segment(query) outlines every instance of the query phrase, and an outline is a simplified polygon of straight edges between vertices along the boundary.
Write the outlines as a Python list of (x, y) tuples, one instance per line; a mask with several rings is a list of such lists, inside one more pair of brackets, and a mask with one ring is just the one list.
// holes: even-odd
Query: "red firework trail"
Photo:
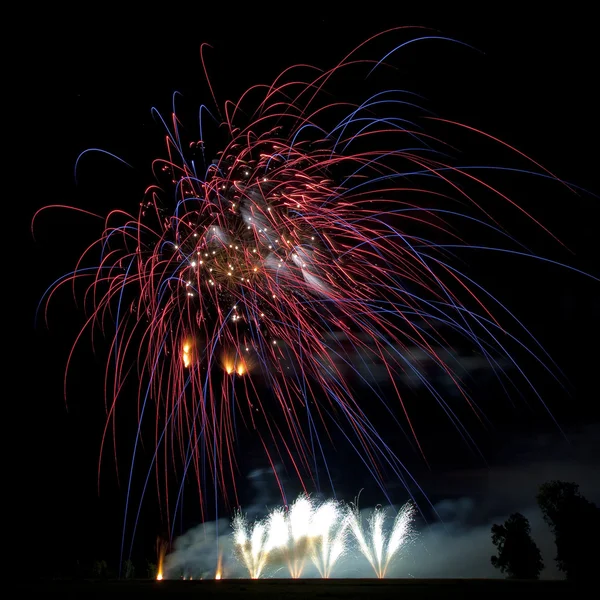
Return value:
[[(127, 378), (137, 381), (138, 429), (128, 482), (127, 513), (135, 458), (144, 422), (153, 421), (155, 450), (148, 473), (155, 473), (158, 492), (170, 524), (180, 504), (184, 478), (195, 480), (202, 510), (213, 487), (230, 507), (237, 505), (238, 422), (257, 436), (270, 464), (288, 463), (305, 488), (314, 482), (317, 461), (327, 462), (321, 439), (341, 431), (382, 488), (390, 471), (403, 480), (411, 477), (369, 418), (367, 403), (356, 394), (357, 384), (368, 390), (369, 403), (381, 403), (393, 418), (404, 422), (415, 445), (426, 458), (400, 381), (404, 376), (418, 381), (469, 444), (472, 439), (447, 399), (418, 366), (424, 357), (442, 371), (477, 417), (485, 419), (465, 385), (464, 374), (457, 368), (449, 336), (473, 347), (499, 379), (507, 381), (506, 364), (532, 386), (508, 348), (516, 344), (543, 365), (550, 359), (524, 327), (492, 296), (460, 270), (454, 252), (471, 247), (461, 231), (478, 228), (490, 238), (504, 240), (505, 247), (476, 247), (536, 258), (513, 239), (492, 215), (492, 202), (523, 212), (508, 195), (474, 175), (476, 168), (455, 163), (451, 147), (423, 128), (431, 114), (418, 107), (416, 95), (393, 88), (373, 90), (367, 74), (388, 68), (385, 62), (360, 58), (367, 41), (329, 71), (302, 66), (286, 70), (270, 85), (252, 87), (236, 102), (225, 102), (218, 120), (204, 106), (200, 112), (200, 136), (189, 140), (174, 109), (169, 121), (156, 114), (166, 129), (166, 154), (152, 163), (157, 183), (149, 187), (136, 215), (116, 210), (105, 216), (103, 235), (88, 247), (73, 271), (53, 284), (41, 302), (46, 307), (59, 287), (87, 281), (84, 302), (91, 309), (82, 332), (98, 328), (112, 334), (105, 382), (107, 417), (103, 448), (114, 426), (117, 403), (132, 400), (124, 391)], [(353, 82), (353, 96), (367, 91), (359, 102), (344, 100), (337, 91), (348, 81)], [(555, 178), (518, 151), (518, 159), (529, 161), (527, 174)], [(228, 134), (224, 145), (207, 154), (213, 132)], [(382, 394), (376, 378), (386, 380), (391, 393)], [(176, 497), (169, 493), (175, 476), (180, 483)], [(427, 37), (420, 33), (392, 50)]]

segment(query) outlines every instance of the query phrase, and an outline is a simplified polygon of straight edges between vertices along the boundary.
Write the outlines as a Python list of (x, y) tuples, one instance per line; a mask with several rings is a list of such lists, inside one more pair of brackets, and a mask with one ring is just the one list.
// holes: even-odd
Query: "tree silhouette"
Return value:
[(528, 519), (519, 513), (514, 513), (507, 519), (503, 525), (494, 524), (491, 529), (493, 544), (498, 548), (498, 556), (491, 556), (491, 562), (494, 567), (507, 574), (509, 578), (524, 579), (537, 579), (544, 566), (539, 549), (530, 535), (530, 527)]
[(93, 573), (96, 578), (106, 579), (108, 570), (107, 562), (104, 560), (95, 560), (93, 567)]
[(588, 581), (596, 578), (599, 564), (597, 550), (597, 546), (600, 535), (600, 509), (593, 503), (589, 501), (579, 493), (579, 486), (574, 483), (554, 480), (543, 484), (540, 488), (537, 497), (537, 501), (546, 522), (550, 527), (554, 535), (557, 550), (556, 561), (559, 570), (565, 573), (567, 579), (573, 581)]
[(147, 560), (146, 569), (148, 577), (148, 578), (152, 579), (156, 579), (158, 571), (158, 569), (157, 564)]
[(133, 579), (135, 576), (135, 567), (133, 563), (133, 562), (129, 559), (125, 561), (124, 568), (124, 575), (125, 579)]

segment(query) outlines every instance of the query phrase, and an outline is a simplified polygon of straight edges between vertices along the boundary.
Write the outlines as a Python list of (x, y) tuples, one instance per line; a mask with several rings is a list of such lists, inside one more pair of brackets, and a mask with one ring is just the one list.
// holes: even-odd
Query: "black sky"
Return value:
[[(149, 162), (163, 151), (161, 135), (149, 112), (153, 105), (168, 114), (174, 90), (195, 102), (210, 102), (199, 58), (199, 45), (206, 41), (215, 47), (208, 62), (219, 99), (235, 98), (253, 83), (269, 82), (282, 69), (298, 61), (328, 67), (371, 34), (395, 25), (425, 25), (479, 48), (485, 54), (464, 50), (447, 53), (443, 44), (426, 44), (409, 55), (405, 87), (426, 96), (436, 113), (480, 128), (518, 147), (566, 180), (600, 194), (598, 170), (599, 96), (596, 88), (599, 32), (589, 12), (523, 13), (501, 4), (476, 11), (407, 13), (381, 3), (366, 14), (308, 10), (294, 4), (281, 5), (280, 12), (250, 6), (229, 10), (176, 10), (166, 5), (154, 13), (124, 14), (103, 9), (43, 10), (28, 30), (30, 58), (23, 62), (22, 105), (34, 193), (23, 191), (15, 202), (19, 219), (19, 245), (26, 247), (26, 301), (19, 299), (17, 309), (22, 315), (17, 348), (25, 341), (25, 371), (20, 370), (18, 435), (22, 438), (18, 462), (23, 511), (20, 536), (38, 555), (52, 552), (52, 564), (117, 555), (124, 499), (108, 466), (102, 495), (96, 495), (96, 462), (104, 418), (101, 389), (104, 358), (82, 350), (77, 362), (72, 392), (76, 400), (66, 412), (61, 392), (64, 363), (79, 320), (67, 297), (62, 298), (49, 331), (33, 327), (34, 308), (47, 286), (72, 266), (87, 237), (86, 221), (74, 216), (46, 217), (33, 243), (28, 227), (34, 210), (48, 203), (61, 203), (106, 210), (128, 203), (134, 207), (151, 178)], [(504, 296), (547, 345), (572, 382), (572, 398), (542, 383), (561, 425), (568, 431), (598, 422), (597, 364), (600, 321), (599, 287), (555, 269), (514, 265), (509, 285), (497, 283)], [(577, 254), (570, 258), (542, 239), (532, 240), (536, 248), (598, 275), (600, 262), (597, 245), (598, 199), (563, 195), (538, 197), (533, 191), (525, 201)], [(515, 439), (526, 444), (553, 429), (542, 413), (507, 404), (486, 449), (489, 464), (515, 465), (520, 461)], [(426, 476), (431, 494), (439, 500), (448, 492), (440, 482), (451, 471), (485, 468), (476, 458), (458, 453)], [(132, 171), (108, 162), (92, 161), (82, 166), (78, 187), (72, 174), (77, 155), (88, 147), (107, 148), (134, 166)], [(146, 553), (161, 527), (152, 509), (144, 517), (140, 555)], [(350, 495), (365, 483), (340, 475)], [(454, 443), (437, 429), (428, 435), (441, 446)], [(472, 494), (466, 477), (462, 479), (465, 490), (455, 494)], [(593, 446), (586, 460), (595, 460)]]

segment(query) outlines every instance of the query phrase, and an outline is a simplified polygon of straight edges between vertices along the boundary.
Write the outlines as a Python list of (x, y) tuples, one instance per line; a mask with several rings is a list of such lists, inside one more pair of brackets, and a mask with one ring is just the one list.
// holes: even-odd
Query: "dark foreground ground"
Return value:
[(457, 597), (465, 596), (487, 600), (491, 597), (513, 600), (513, 594), (534, 595), (543, 600), (548, 597), (566, 597), (576, 591), (575, 586), (562, 581), (542, 581), (538, 582), (495, 580), (459, 579), (448, 580), (390, 579), (379, 580), (371, 579), (302, 579), (298, 580), (282, 579), (248, 580), (215, 580), (192, 581), (55, 581), (43, 583), (17, 583), (17, 591), (20, 598), (112, 598), (116, 596), (142, 598), (180, 598), (184, 595), (201, 599), (271, 600), (280, 599), (286, 600), (317, 599), (329, 600), (370, 599), (381, 600), (392, 599), (405, 600), (430, 598)]

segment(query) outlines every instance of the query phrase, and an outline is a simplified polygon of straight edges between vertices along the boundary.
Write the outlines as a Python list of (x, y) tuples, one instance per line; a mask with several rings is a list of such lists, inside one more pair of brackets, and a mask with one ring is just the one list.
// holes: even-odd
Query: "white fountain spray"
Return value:
[(379, 578), (385, 577), (392, 560), (411, 537), (415, 510), (412, 504), (407, 504), (399, 511), (387, 536), (384, 526), (386, 518), (385, 510), (377, 507), (368, 518), (368, 527), (365, 533), (357, 504), (349, 508), (334, 500), (329, 500), (317, 505), (308, 495), (301, 495), (287, 509), (279, 508), (272, 510), (264, 520), (257, 521), (251, 526), (241, 513), (236, 514), (232, 523), (235, 548), (238, 556), (247, 569), (251, 579), (262, 577), (267, 566), (286, 565), (292, 578), (300, 578), (309, 557), (323, 578), (329, 578), (335, 564), (346, 551), (349, 533), (352, 532), (360, 551), (368, 561)]
[(310, 542), (310, 536), (311, 524), (314, 511), (314, 506), (309, 496), (301, 495), (297, 499), (290, 507), (287, 515), (288, 519), (290, 535), (289, 557), (288, 566), (292, 578), (299, 578), (303, 571)]
[(267, 562), (269, 550), (267, 536), (267, 526), (262, 522), (257, 522), (250, 528), (246, 519), (241, 513), (237, 513), (234, 517), (232, 524), (234, 532), (234, 544), (242, 562), (246, 567), (251, 578), (256, 579), (260, 577)]
[(363, 528), (362, 520), (356, 504), (354, 510), (350, 511), (350, 528), (356, 539), (361, 552), (372, 566), (378, 578), (384, 578), (391, 562), (405, 543), (410, 539), (412, 531), (412, 524), (415, 512), (414, 506), (410, 503), (406, 503), (399, 511), (394, 521), (391, 531), (386, 539), (384, 524), (386, 517), (385, 510), (381, 508), (375, 508), (368, 521), (369, 534), (366, 535)]
[(334, 565), (345, 551), (347, 531), (349, 524), (349, 518), (347, 512), (342, 510), (338, 502), (329, 500), (318, 507), (313, 513), (310, 529), (311, 551), (311, 558), (322, 578), (329, 578)]

